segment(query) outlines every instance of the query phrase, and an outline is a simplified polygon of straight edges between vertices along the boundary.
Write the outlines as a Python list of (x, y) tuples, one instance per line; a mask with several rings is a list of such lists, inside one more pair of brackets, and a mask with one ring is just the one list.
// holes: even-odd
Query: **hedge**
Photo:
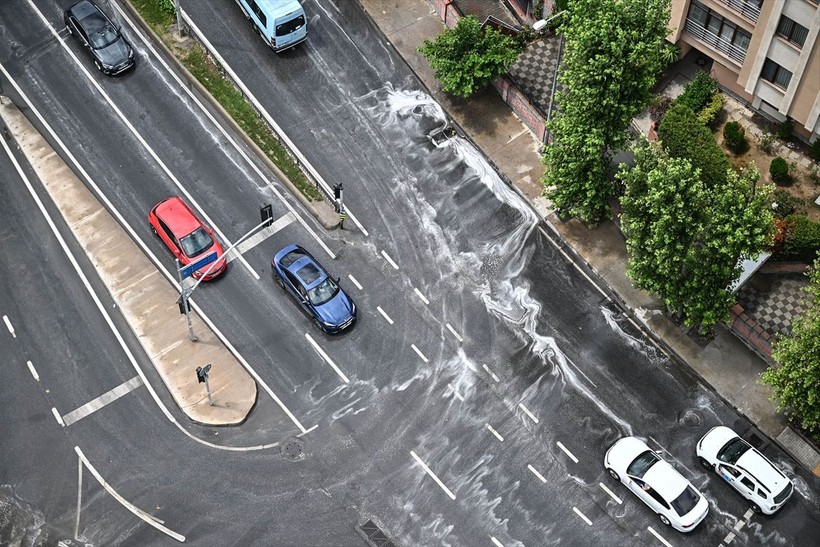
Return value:
[(791, 215), (785, 219), (789, 224), (791, 234), (784, 243), (783, 250), (777, 257), (778, 260), (811, 263), (817, 258), (820, 251), (820, 222), (814, 222), (807, 217), (802, 215)]
[(700, 110), (697, 116), (698, 120), (705, 125), (711, 124), (716, 118), (722, 109), (723, 105), (723, 95), (719, 92), (715, 92), (706, 106)]
[(676, 103), (688, 106), (693, 112), (698, 113), (708, 105), (717, 91), (718, 84), (716, 80), (711, 78), (708, 74), (703, 71), (698, 71), (694, 79), (686, 84), (683, 92), (676, 98)]
[(701, 173), (701, 180), (710, 188), (720, 187), (725, 184), (727, 172), (730, 168), (730, 164), (726, 156), (718, 144), (711, 130), (697, 120), (695, 113), (686, 105), (676, 102), (666, 113), (658, 127), (658, 135), (663, 147), (671, 157), (687, 158), (695, 168), (699, 168)]
[(737, 154), (742, 151), (746, 144), (744, 128), (737, 121), (732, 121), (725, 124), (723, 131), (724, 140), (728, 148)]
[(779, 185), (785, 185), (791, 183), (791, 178), (789, 165), (785, 159), (779, 156), (772, 159), (770, 165), (769, 170), (772, 180)]

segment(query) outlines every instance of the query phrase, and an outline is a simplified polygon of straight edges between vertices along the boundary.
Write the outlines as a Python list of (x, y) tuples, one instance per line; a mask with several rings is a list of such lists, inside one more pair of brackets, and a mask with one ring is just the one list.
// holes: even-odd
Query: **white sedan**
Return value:
[(616, 442), (607, 452), (604, 459), (604, 466), (612, 478), (620, 481), (657, 514), (662, 523), (682, 532), (691, 532), (708, 514), (708, 502), (696, 488), (666, 461), (653, 451), (640, 439), (633, 437), (624, 437)]

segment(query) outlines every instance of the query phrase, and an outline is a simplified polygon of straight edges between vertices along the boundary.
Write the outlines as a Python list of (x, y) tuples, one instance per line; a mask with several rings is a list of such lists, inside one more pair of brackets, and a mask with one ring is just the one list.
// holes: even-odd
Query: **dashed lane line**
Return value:
[(500, 380), (496, 374), (485, 364), (482, 364), (482, 366), (485, 370), (493, 379), (496, 383), (500, 382)]
[(599, 483), (599, 486), (611, 497), (616, 501), (619, 505), (622, 504), (622, 500), (612, 491), (605, 485), (603, 483)]
[(54, 407), (51, 408), (52, 412), (55, 417), (56, 420), (61, 427), (65, 427), (66, 424), (64, 423), (62, 418), (58, 410)]
[(385, 259), (395, 270), (399, 270), (399, 266), (397, 264), (386, 252), (387, 251), (381, 250), (381, 254)]
[(590, 526), (592, 526), (592, 521), (583, 514), (577, 507), (573, 506), (573, 511), (581, 518)]
[(414, 451), (410, 451), (411, 456), (418, 462), (424, 470), (445, 492), (452, 500), (456, 500), (456, 495), (445, 485), (427, 465)]
[(493, 536), (490, 536), (490, 538), (493, 544), (497, 547), (504, 547), (504, 545), (497, 539)]
[(446, 327), (453, 335), (459, 342), (463, 342), (463, 339), (459, 333), (448, 323), (446, 323)]
[(27, 365), (31, 373), (35, 380), (39, 382), (40, 380), (39, 376), (32, 362), (29, 360), (28, 362), (27, 360)]
[(143, 385), (141, 378), (136, 376), (131, 379), (123, 383), (62, 417), (63, 421), (66, 426), (70, 425), (89, 415)]
[(530, 464), (528, 464), (528, 468), (542, 483), (546, 483), (547, 479), (538, 471)]
[(428, 363), (429, 361), (427, 357), (423, 354), (415, 344), (411, 344), (411, 347), (416, 353), (423, 361), (424, 363)]
[(558, 440), (557, 445), (568, 457), (572, 459), (574, 463), (578, 463), (579, 460), (559, 441)]
[(487, 428), (500, 442), (504, 442), (504, 438), (489, 424), (485, 424)]
[(394, 325), (394, 322), (390, 316), (379, 306), (377, 306), (377, 310), (387, 321), (390, 325)]
[(519, 403), (519, 408), (521, 408), (524, 412), (534, 423), (538, 424), (539, 420), (523, 403)]
[(8, 330), (14, 339), (15, 338), (16, 338), (15, 330), (14, 329), (11, 322), (7, 316), (3, 314), (3, 320)]
[(735, 537), (735, 533), (731, 532), (723, 539), (723, 542), (727, 544), (727, 545), (731, 543)]
[(348, 274), (348, 277), (353, 284), (360, 290), (363, 290), (363, 287), (356, 279), (352, 274)]
[(414, 291), (417, 296), (423, 301), (425, 305), (429, 305), (429, 301), (425, 296), (418, 288), (414, 288)]
[(647, 529), (650, 533), (656, 537), (665, 547), (672, 547), (672, 545), (650, 526), (648, 526)]

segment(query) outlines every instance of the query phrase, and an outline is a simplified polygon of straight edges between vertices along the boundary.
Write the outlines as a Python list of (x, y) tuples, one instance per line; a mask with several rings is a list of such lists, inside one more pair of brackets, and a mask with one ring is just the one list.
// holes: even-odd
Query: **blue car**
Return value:
[(317, 327), (327, 333), (337, 333), (353, 325), (356, 319), (356, 307), (352, 300), (339, 285), (339, 279), (332, 278), (308, 251), (297, 245), (291, 244), (279, 251), (273, 259), (271, 265), (278, 284), (292, 295), (312, 318)]

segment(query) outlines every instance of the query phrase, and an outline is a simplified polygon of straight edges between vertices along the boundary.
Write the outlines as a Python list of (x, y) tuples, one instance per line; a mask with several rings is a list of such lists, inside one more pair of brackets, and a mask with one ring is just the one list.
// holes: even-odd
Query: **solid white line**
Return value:
[(421, 292), (418, 288), (414, 288), (414, 291), (419, 298), (426, 304), (424, 305), (429, 305), (429, 301)]
[(383, 309), (379, 306), (377, 306), (377, 309), (382, 316), (387, 320), (389, 324), (393, 325), (395, 323), (394, 322)]
[(100, 484), (122, 505), (136, 516), (151, 526), (180, 542), (185, 542), (186, 538), (182, 535), (175, 532), (162, 525), (153, 517), (144, 511), (138, 508), (126, 500), (109, 485), (89, 462), (79, 447), (75, 446), (75, 451), (86, 467)]
[(456, 498), (455, 494), (446, 486), (420, 458), (415, 452), (411, 450), (410, 453), (413, 458), (418, 462), (429, 476), (433, 478), (435, 482), (439, 485), (452, 500), (455, 500)]
[(381, 250), (381, 255), (391, 264), (394, 269), (399, 270), (398, 266), (393, 260), (386, 252), (387, 251)]
[(359, 290), (363, 290), (363, 288), (362, 286), (356, 279), (352, 274), (348, 274), (348, 276), (351, 281)]
[(559, 441), (558, 440), (557, 444), (560, 449), (576, 463), (578, 463), (578, 459)]
[[(230, 451), (245, 451), (266, 449), (279, 446), (279, 442), (249, 447), (237, 447), (218, 445), (198, 438), (177, 422), (148, 381), (133, 354), (114, 324), (106, 308), (102, 304), (53, 221), (33, 187), (28, 177), (6, 143), (5, 139), (0, 139), (2, 146), (27, 188), (81, 281), (135, 370), (142, 379), (152, 397), (167, 419), (192, 440), (215, 449)], [(17, 84), (11, 77), (1, 63), (0, 71), (16, 92), (25, 102), (27, 107), (37, 118), (40, 124), (47, 129), (52, 138), (58, 143), (65, 154), (83, 176), (86, 182), (106, 205), (106, 209), (117, 218), (121, 226), (128, 231), (133, 241), (137, 242), (145, 254), (174, 287), (179, 290), (179, 283), (168, 271), (161, 267), (161, 263), (134, 231), (95, 183)], [(191, 300), (191, 305), (201, 318), (211, 329), (257, 381), (303, 433), (308, 432), (272, 390), (250, 366), (195, 302)]]
[(3, 317), (3, 321), (4, 321), (10, 333), (13, 337), (13, 338), (17, 338), (13, 327), (9, 319), (5, 314)]
[(504, 440), (502, 436), (489, 424), (485, 424), (488, 430), (501, 442)]
[(537, 424), (539, 423), (539, 419), (522, 403), (519, 403), (519, 407), (528, 415), (531, 420)]
[(490, 368), (486, 364), (482, 364), (482, 366), (488, 374), (490, 374), (494, 381), (496, 382), (500, 382), (500, 379), (496, 376), (494, 372), (492, 372)]
[(31, 373), (35, 380), (39, 382), (39, 376), (32, 362), (29, 360), (28, 362), (27, 360), (27, 365)]
[(428, 363), (429, 361), (427, 357), (417, 348), (415, 344), (411, 344), (411, 347), (424, 362), (424, 363)]
[(602, 483), (599, 483), (599, 486), (611, 497), (616, 501), (619, 505), (622, 504), (622, 500), (610, 490), (607, 486)]
[(671, 547), (673, 546), (660, 535), (650, 526), (648, 526), (647, 529), (652, 534), (667, 547)]
[(462, 338), (449, 323), (445, 323), (448, 330), (452, 333), (459, 342), (463, 342)]
[(496, 547), (504, 547), (504, 545), (498, 540), (493, 536), (490, 536), (490, 538), (494, 545), (496, 545)]
[(530, 464), (528, 464), (528, 468), (542, 483), (546, 483), (547, 479)]
[(309, 333), (306, 333), (305, 336), (314, 348), (327, 363), (332, 367), (345, 383), (349, 383), (349, 379), (338, 367), (334, 362), (323, 350), (315, 340), (311, 337)]
[(731, 532), (724, 538), (723, 542), (727, 544), (727, 545), (731, 543), (735, 537), (735, 533)]
[(573, 511), (579, 516), (590, 526), (592, 526), (592, 524), (591, 520), (584, 515), (577, 507), (573, 506)]
[(138, 376), (135, 377), (123, 383), (91, 401), (69, 413), (63, 416), (63, 420), (67, 426), (74, 423), (143, 385), (141, 378)]
[(59, 413), (55, 407), (52, 407), (52, 412), (55, 417), (55, 418), (59, 424), (64, 428), (66, 424), (63, 422), (62, 418)]
[[(607, 301), (611, 300), (609, 297), (581, 267), (561, 248), (557, 242), (555, 242), (539, 225), (539, 229), (546, 238), (582, 275), (585, 278), (605, 297)], [(557, 232), (553, 226), (548, 223), (553, 230)]]

